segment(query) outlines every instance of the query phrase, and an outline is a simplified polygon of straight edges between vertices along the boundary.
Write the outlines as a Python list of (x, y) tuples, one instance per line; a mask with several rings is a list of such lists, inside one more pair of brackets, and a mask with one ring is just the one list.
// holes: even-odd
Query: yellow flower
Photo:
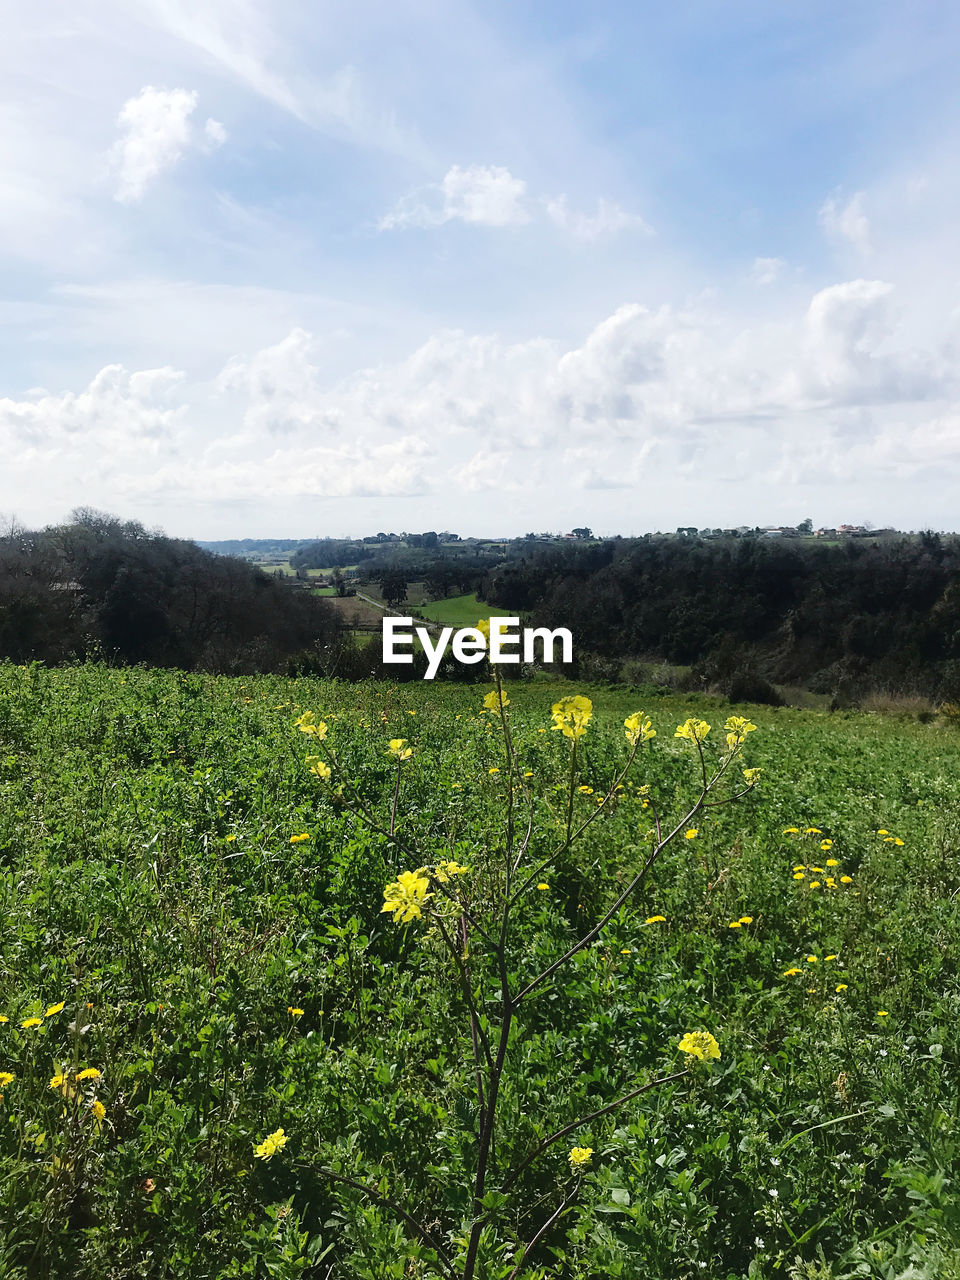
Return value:
[(313, 712), (308, 711), (303, 713), (295, 722), (295, 726), (302, 732), (312, 736), (316, 736), (320, 741), (327, 737), (328, 727), (325, 721), (316, 721)]
[(820, 846), (821, 850), (827, 850), (831, 848), (833, 844), (833, 841), (829, 839), (824, 839), (826, 840), (821, 841)]
[(804, 834), (822, 834), (821, 829), (811, 826), (804, 829)]
[(818, 874), (823, 874), (825, 868), (817, 866), (810, 866), (808, 869), (812, 872)]
[(591, 787), (586, 785), (582, 785), (577, 788), (579, 793), (587, 795), (591, 795), (594, 793), (594, 789)]
[(283, 1128), (279, 1128), (269, 1135), (259, 1144), (254, 1144), (254, 1154), (256, 1158), (267, 1160), (271, 1159), (273, 1155), (284, 1147), (288, 1140)]
[(578, 1147), (574, 1146), (569, 1153), (568, 1158), (572, 1172), (589, 1166), (591, 1162), (593, 1153), (593, 1149), (588, 1147)]
[(842, 983), (835, 986), (835, 992), (839, 993), (848, 989), (848, 984)]
[(729, 923), (728, 928), (734, 929), (738, 929), (742, 927), (742, 921), (738, 920)]
[(490, 619), (479, 619), (475, 625), (475, 629), (478, 630), (489, 642), (490, 634)]
[(809, 883), (809, 888), (813, 889), (817, 888), (821, 886), (821, 882), (818, 880), (811, 880)]
[(754, 918), (750, 916), (742, 916), (739, 923), (748, 925), (753, 924)]
[(563, 697), (552, 707), (551, 712), (554, 722), (551, 727), (571, 739), (576, 740), (585, 735), (587, 726), (593, 715), (593, 705), (590, 699), (581, 695)]
[(825, 881), (827, 887), (834, 888), (836, 887), (836, 880), (832, 877), (827, 877)]
[(497, 775), (500, 771), (499, 767), (492, 767), (488, 769), (488, 774), (493, 775)]
[(901, 838), (897, 837), (894, 840), (895, 846), (903, 846), (904, 842)]
[(808, 963), (814, 964), (818, 962), (818, 958), (814, 955), (807, 955), (806, 959)]
[(402, 761), (408, 759), (412, 754), (412, 748), (405, 746), (407, 741), (404, 737), (390, 740), (387, 753)]
[(296, 1020), (303, 1016), (304, 1011), (301, 1007), (288, 1006), (287, 1012), (289, 1013), (294, 1020)]
[(885, 836), (889, 835), (889, 831), (886, 829), (878, 829), (877, 834), (880, 836)]
[(451, 878), (468, 873), (470, 868), (462, 865), (454, 860), (446, 860), (438, 863), (435, 870), (436, 879), (442, 883), (447, 883)]
[(680, 1051), (700, 1060), (719, 1059), (721, 1055), (718, 1043), (711, 1033), (703, 1031), (687, 1032), (678, 1043)]
[(729, 716), (723, 728), (729, 731), (727, 735), (727, 746), (732, 750), (741, 745), (748, 733), (756, 730), (757, 726), (744, 717), (736, 716)]
[(0, 1015), (0, 1024), (9, 1022), (9, 1018), (5, 1015)]
[(834, 954), (829, 954), (824, 957), (824, 961), (830, 961), (835, 960), (838, 958), (836, 953), (832, 953)]
[(393, 914), (395, 924), (405, 924), (422, 915), (422, 905), (432, 896), (428, 893), (429, 883), (425, 868), (419, 868), (416, 872), (401, 872), (396, 881), (387, 885), (384, 890), (384, 902), (380, 913), (388, 912)]
[(43, 1020), (39, 1017), (30, 1017), (21, 1022), (21, 1027), (28, 1029), (41, 1025)]
[(826, 860), (826, 867), (835, 867), (839, 865), (838, 859), (832, 858)]
[(807, 870), (806, 864), (798, 864), (793, 867), (794, 872)]
[(75, 1080), (80, 1081), (91, 1079), (98, 1079), (102, 1078), (102, 1074), (100, 1070), (96, 1068), (86, 1068), (75, 1075)]
[(625, 735), (629, 743), (634, 746), (641, 742), (651, 740), (656, 734), (656, 730), (652, 728), (652, 724), (649, 718), (645, 716), (643, 712), (638, 711), (627, 717), (624, 722)]
[(292, 844), (298, 844), (310, 840), (310, 834), (306, 832), (291, 836), (289, 842)]
[(625, 948), (621, 950), (621, 955), (627, 955), (632, 954), (632, 949)]
[(802, 972), (801, 968), (793, 967), (783, 972), (785, 976), (793, 976), (798, 974)]
[(656, 915), (646, 918), (645, 923), (648, 925), (653, 923), (666, 922), (666, 917), (659, 915)]
[(313, 755), (307, 755), (306, 761), (309, 771), (313, 773), (323, 781), (329, 780), (332, 772), (330, 766), (325, 763), (319, 756)]
[(686, 839), (695, 839), (698, 835), (698, 829), (692, 828), (685, 831), (684, 835)]
[(99, 1126), (102, 1123), (106, 1115), (106, 1111), (104, 1106), (98, 1099), (94, 1099), (90, 1108)]
[(65, 1006), (65, 1002), (62, 1001), (53, 1005), (52, 1005), (47, 1008), (44, 1017), (50, 1017), (55, 1015), (63, 1010)]
[(802, 880), (806, 877), (803, 872), (795, 872), (792, 878), (795, 880)]
[(63, 1090), (68, 1080), (68, 1076), (63, 1073), (56, 1074), (50, 1079), (49, 1084), (52, 1089), (59, 1090)]
[(753, 785), (762, 772), (762, 768), (745, 768), (742, 770), (744, 778), (748, 785), (749, 786)]
[(799, 829), (796, 827), (789, 827), (782, 830), (782, 834), (799, 834)]
[(4, 1088), (11, 1083), (15, 1078), (15, 1074), (8, 1072), (0, 1072), (0, 1088)]
[(888, 1011), (881, 1010), (877, 1012), (877, 1017), (888, 1017), (889, 1015)]
[(677, 727), (674, 737), (687, 739), (696, 743), (702, 742), (712, 727), (704, 721), (694, 718), (688, 718), (684, 723)]
[(848, 875), (840, 876), (840, 882), (844, 884), (852, 883), (852, 877)]
[(483, 700), (485, 708), (489, 711), (496, 712), (500, 710), (501, 705), (505, 707), (510, 704), (510, 699), (501, 690), (502, 698), (502, 702), (498, 697), (498, 692), (495, 690), (486, 695)]
[(549, 891), (549, 884), (545, 882), (541, 882), (536, 885), (537, 890), (542, 891)]

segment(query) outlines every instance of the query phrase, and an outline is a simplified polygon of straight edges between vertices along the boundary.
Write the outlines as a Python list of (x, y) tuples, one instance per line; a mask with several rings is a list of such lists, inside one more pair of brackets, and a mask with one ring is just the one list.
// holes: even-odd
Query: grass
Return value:
[(427, 619), (441, 624), (445, 626), (462, 627), (474, 626), (479, 619), (494, 616), (498, 617), (517, 616), (508, 610), (490, 606), (484, 602), (478, 602), (473, 593), (430, 602), (418, 606), (419, 612)]
[[(354, 684), (274, 677), (226, 678), (91, 665), (52, 670), (6, 666), (0, 669), (0, 1067), (11, 1076), (0, 1104), (0, 1276), (7, 1277), (320, 1277), (341, 1280), (440, 1275), (429, 1249), (377, 1195), (415, 1208), (455, 1251), (471, 1209), (466, 1189), (478, 1133), (466, 1027), (452, 964), (425, 920), (398, 929), (379, 909), (384, 885), (412, 863), (408, 845), (474, 866), (471, 891), (482, 895), (502, 846), (507, 802), (500, 735), (481, 698), (489, 686)], [(493, 1198), (483, 1276), (510, 1274), (496, 1241), (523, 1237), (569, 1194), (569, 1209), (519, 1269), (523, 1280), (649, 1277), (653, 1280), (846, 1280), (855, 1276), (956, 1278), (960, 1264), (960, 1213), (952, 1181), (960, 1138), (960, 842), (957, 730), (945, 723), (848, 712), (736, 707), (756, 723), (746, 762), (764, 769), (758, 793), (698, 816), (695, 837), (670, 844), (638, 895), (531, 1005), (511, 1050), (496, 1168), (510, 1169), (552, 1131), (678, 1064), (677, 1041), (692, 1028), (713, 1033), (722, 1059), (586, 1126), (531, 1165), (504, 1204)], [(599, 916), (643, 858), (652, 817), (641, 783), (670, 816), (697, 785), (695, 755), (672, 731), (690, 713), (705, 717), (719, 746), (730, 707), (718, 698), (575, 688), (558, 683), (507, 684), (515, 741), (534, 792), (534, 851), (549, 847), (563, 818), (569, 743), (549, 730), (551, 703), (564, 693), (590, 693), (595, 712), (579, 756), (575, 812), (587, 818), (626, 751), (621, 720), (642, 705), (659, 731), (640, 767), (575, 848), (519, 904), (510, 967), (521, 977), (548, 963)], [(395, 772), (386, 741), (407, 739), (394, 839), (357, 819), (303, 765), (312, 744), (292, 724), (306, 708), (325, 715), (330, 747), (382, 832), (389, 828)], [(576, 1181), (565, 1156), (573, 1143), (594, 1149), (589, 1171)], [(289, 1141), (265, 1161), (253, 1149), (280, 1127)]]

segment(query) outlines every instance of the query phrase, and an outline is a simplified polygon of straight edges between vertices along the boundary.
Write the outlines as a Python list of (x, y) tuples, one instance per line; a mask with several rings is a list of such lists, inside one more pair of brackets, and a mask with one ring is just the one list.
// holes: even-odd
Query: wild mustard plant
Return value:
[[(500, 1210), (519, 1194), (524, 1173), (560, 1141), (591, 1126), (657, 1086), (680, 1079), (720, 1056), (719, 1043), (710, 1031), (694, 1029), (663, 1051), (685, 1056), (678, 1069), (637, 1082), (636, 1087), (547, 1134), (517, 1159), (509, 1161), (511, 1116), (503, 1099), (514, 1097), (515, 1047), (532, 999), (557, 984), (562, 971), (595, 940), (635, 895), (671, 841), (699, 836), (693, 821), (707, 810), (737, 800), (755, 787), (759, 769), (745, 770), (732, 787), (723, 785), (755, 724), (733, 715), (724, 723), (725, 743), (715, 754), (708, 747), (710, 724), (690, 717), (673, 734), (692, 745), (699, 778), (686, 811), (668, 821), (646, 786), (640, 789), (651, 824), (644, 834), (646, 853), (623, 888), (610, 890), (599, 918), (559, 955), (538, 969), (526, 960), (527, 901), (536, 897), (542, 909), (550, 875), (571, 866), (572, 850), (615, 803), (628, 774), (658, 734), (649, 717), (639, 710), (623, 721), (628, 753), (585, 816), (576, 806), (577, 797), (598, 790), (580, 783), (580, 749), (593, 721), (593, 702), (583, 694), (560, 698), (552, 707), (552, 726), (569, 744), (562, 811), (552, 827), (546, 822), (515, 744), (508, 699), (494, 667), (495, 688), (483, 697), (484, 712), (498, 718), (503, 762), (487, 772), (503, 789), (503, 820), (493, 848), (478, 851), (470, 866), (421, 847), (407, 833), (397, 836), (397, 817), (404, 768), (410, 768), (415, 754), (404, 738), (391, 739), (384, 751), (397, 765), (388, 825), (382, 823), (340, 766), (334, 739), (309, 712), (296, 721), (299, 729), (323, 742), (326, 758), (307, 756), (308, 768), (333, 789), (334, 800), (369, 828), (388, 838), (409, 862), (383, 889), (382, 912), (403, 930), (423, 930), (440, 941), (462, 1000), (465, 1019), (464, 1050), (474, 1093), (476, 1122), (468, 1166), (448, 1176), (469, 1179), (468, 1214), (458, 1223), (440, 1210), (413, 1212), (391, 1196), (383, 1180), (371, 1186), (329, 1167), (321, 1171), (332, 1181), (360, 1191), (399, 1217), (434, 1257), (439, 1273), (451, 1280), (472, 1280), (494, 1260), (505, 1280), (518, 1276), (526, 1258), (572, 1208), (595, 1155), (593, 1147), (574, 1145), (565, 1157), (575, 1182), (558, 1190), (557, 1199), (523, 1235), (511, 1235)], [(645, 923), (665, 922), (663, 915), (653, 915)], [(752, 917), (741, 917), (736, 927), (752, 923)]]

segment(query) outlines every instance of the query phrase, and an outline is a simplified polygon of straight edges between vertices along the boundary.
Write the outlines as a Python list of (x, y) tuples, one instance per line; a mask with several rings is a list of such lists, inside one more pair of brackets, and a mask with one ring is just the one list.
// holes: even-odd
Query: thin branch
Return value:
[(447, 1275), (453, 1280), (457, 1280), (457, 1274), (445, 1254), (429, 1231), (405, 1210), (377, 1189), (322, 1167), (319, 1171), (322, 1176), (351, 1187), (381, 1202), (399, 1216), (415, 1230), (419, 1238), (430, 1248), (434, 1250)]
[(518, 1275), (521, 1267), (529, 1253), (539, 1242), (562, 1215), (575, 1201), (579, 1193), (579, 1185), (571, 1195), (565, 1197), (561, 1204), (545, 1222), (527, 1244), (523, 1248), (520, 1260), (514, 1267), (506, 1280), (513, 1280)]
[(569, 1133), (605, 1115), (655, 1087), (682, 1078), (690, 1073), (690, 1068), (680, 1071), (664, 1077), (660, 1077), (648, 1082), (620, 1098), (562, 1127), (538, 1145), (507, 1178), (502, 1187), (503, 1192), (507, 1191), (525, 1170), (544, 1150)]

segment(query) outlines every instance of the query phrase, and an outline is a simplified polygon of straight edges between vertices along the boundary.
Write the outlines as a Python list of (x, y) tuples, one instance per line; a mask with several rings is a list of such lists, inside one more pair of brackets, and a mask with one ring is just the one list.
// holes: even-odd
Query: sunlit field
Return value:
[[(0, 1277), (510, 1278), (528, 1280), (922, 1277), (960, 1277), (960, 1197), (954, 1184), (960, 1137), (960, 735), (950, 722), (743, 706), (652, 689), (600, 689), (551, 682), (505, 682), (503, 717), (493, 684), (360, 684), (266, 677), (227, 679), (150, 669), (1, 667), (0, 678), (0, 849), (3, 943), (0, 995)], [(492, 1123), (490, 1082), (503, 1045)]]

